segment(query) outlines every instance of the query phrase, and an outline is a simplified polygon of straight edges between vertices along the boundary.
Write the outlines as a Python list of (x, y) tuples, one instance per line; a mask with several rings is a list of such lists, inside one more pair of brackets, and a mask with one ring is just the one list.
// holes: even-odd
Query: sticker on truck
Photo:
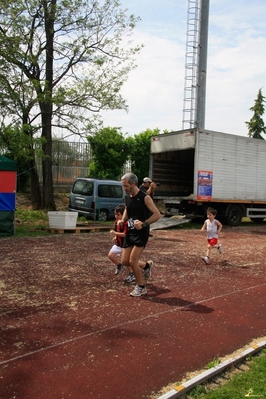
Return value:
[(213, 172), (211, 171), (205, 171), (199, 170), (198, 173), (198, 181), (197, 196), (197, 200), (211, 200), (212, 198), (212, 192), (213, 176)]

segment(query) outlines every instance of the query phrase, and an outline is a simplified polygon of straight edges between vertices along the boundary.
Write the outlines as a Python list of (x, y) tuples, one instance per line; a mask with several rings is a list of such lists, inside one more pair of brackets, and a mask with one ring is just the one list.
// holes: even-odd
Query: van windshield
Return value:
[(77, 180), (74, 185), (72, 191), (75, 194), (79, 194), (91, 196), (93, 195), (93, 182), (86, 181), (82, 180)]

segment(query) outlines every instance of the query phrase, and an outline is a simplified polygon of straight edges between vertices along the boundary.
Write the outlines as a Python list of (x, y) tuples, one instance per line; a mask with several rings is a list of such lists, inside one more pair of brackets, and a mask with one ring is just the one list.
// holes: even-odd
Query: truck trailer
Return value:
[(217, 210), (220, 219), (232, 226), (240, 225), (243, 217), (249, 217), (254, 223), (262, 222), (266, 216), (266, 140), (245, 137), (221, 132), (195, 128), (152, 136), (151, 141), (150, 164), (150, 176), (157, 185), (154, 201), (160, 200), (164, 202), (166, 215), (185, 215), (191, 219), (201, 217), (206, 217), (207, 209), (210, 205)]

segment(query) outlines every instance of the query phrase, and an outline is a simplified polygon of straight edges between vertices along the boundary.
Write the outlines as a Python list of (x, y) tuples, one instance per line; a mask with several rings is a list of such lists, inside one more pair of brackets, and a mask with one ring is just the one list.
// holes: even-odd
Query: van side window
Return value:
[(85, 181), (79, 180), (77, 180), (74, 185), (72, 192), (75, 194), (78, 194), (92, 196), (93, 194), (93, 184), (94, 183)]
[(118, 185), (112, 185), (110, 186), (111, 194), (112, 198), (122, 198), (123, 196), (122, 191), (122, 187)]
[(110, 198), (121, 198), (123, 197), (122, 188), (120, 185), (101, 184), (100, 185), (99, 183), (98, 190), (98, 195), (99, 197)]
[(104, 184), (99, 184), (98, 189), (98, 196), (101, 197), (110, 197), (109, 190), (109, 189), (108, 185)]

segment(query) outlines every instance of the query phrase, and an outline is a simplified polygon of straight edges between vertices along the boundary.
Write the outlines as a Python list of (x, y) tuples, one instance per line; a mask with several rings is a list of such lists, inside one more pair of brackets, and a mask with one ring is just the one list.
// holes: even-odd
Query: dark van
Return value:
[(114, 217), (114, 211), (117, 205), (124, 203), (125, 194), (122, 185), (120, 181), (89, 178), (77, 178), (74, 183), (71, 190), (68, 210), (78, 212), (79, 216), (84, 216), (89, 219), (105, 221)]

